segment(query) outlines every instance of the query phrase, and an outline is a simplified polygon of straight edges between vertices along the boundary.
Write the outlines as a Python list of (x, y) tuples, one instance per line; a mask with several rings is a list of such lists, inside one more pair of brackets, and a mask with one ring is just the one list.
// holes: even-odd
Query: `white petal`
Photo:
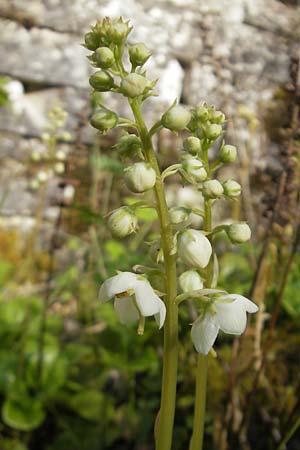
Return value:
[(137, 280), (137, 276), (130, 272), (122, 272), (117, 275), (106, 280), (102, 285), (99, 292), (99, 299), (101, 303), (103, 303), (109, 300), (116, 295), (125, 292), (130, 289), (134, 288), (134, 284), (135, 284)]
[(216, 324), (212, 315), (208, 311), (204, 316), (197, 319), (193, 324), (191, 331), (191, 335), (196, 351), (203, 354), (207, 355), (214, 343), (216, 339), (218, 334), (219, 328)]
[[(229, 302), (223, 302), (219, 300), (214, 303), (214, 305), (217, 311), (215, 318), (215, 321), (219, 326), (224, 333), (239, 335), (243, 333), (246, 327), (247, 319), (246, 311), (244, 305), (240, 301), (236, 300)], [(226, 296), (225, 298), (227, 299), (230, 296)]]
[(241, 295), (234, 294), (230, 294), (229, 296), (228, 294), (228, 298), (234, 298), (238, 301), (242, 303), (244, 308), (246, 312), (251, 313), (256, 313), (258, 310), (258, 306), (254, 303), (245, 297)]
[(160, 299), (159, 298), (160, 304), (160, 309), (158, 313), (156, 314), (155, 315), (155, 319), (159, 327), (159, 329), (161, 329), (164, 323), (166, 315), (166, 308), (164, 302)]
[(114, 304), (114, 308), (118, 315), (119, 319), (122, 324), (128, 324), (134, 322), (136, 322), (139, 318), (139, 314), (137, 309), (132, 298), (133, 297), (123, 297), (121, 298), (115, 298)]
[(133, 288), (135, 293), (136, 301), (139, 310), (141, 315), (145, 317), (153, 315), (160, 313), (161, 307), (161, 301), (159, 297), (155, 294), (150, 284), (147, 280), (137, 280)]

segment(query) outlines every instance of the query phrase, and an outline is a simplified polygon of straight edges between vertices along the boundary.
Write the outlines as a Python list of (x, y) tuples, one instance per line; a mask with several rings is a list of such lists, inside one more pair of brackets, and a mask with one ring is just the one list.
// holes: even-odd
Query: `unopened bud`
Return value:
[(55, 154), (55, 158), (60, 161), (65, 161), (66, 159), (66, 153), (62, 150), (58, 150)]
[(129, 57), (131, 64), (135, 67), (137, 66), (141, 66), (146, 63), (146, 62), (149, 58), (151, 56), (151, 52), (150, 51), (144, 43), (139, 43), (129, 47)]
[(136, 231), (137, 227), (137, 218), (130, 208), (125, 206), (118, 209), (111, 214), (108, 220), (108, 226), (114, 237), (123, 238)]
[(37, 179), (39, 183), (44, 183), (48, 180), (49, 176), (47, 172), (45, 171), (39, 171), (37, 174)]
[(191, 115), (189, 111), (182, 106), (178, 105), (179, 106), (174, 106), (163, 114), (162, 119), (162, 123), (164, 127), (172, 131), (177, 131), (182, 130), (186, 127), (189, 122), (191, 118)]
[(35, 150), (32, 151), (30, 156), (31, 156), (32, 161), (37, 162), (41, 160), (41, 153), (39, 151)]
[(179, 278), (179, 284), (183, 292), (187, 292), (197, 290), (199, 290), (203, 288), (203, 281), (201, 277), (197, 271), (193, 270), (189, 270), (181, 274)]
[(54, 166), (54, 170), (56, 174), (63, 174), (65, 171), (65, 167), (64, 163), (60, 162), (57, 162)]
[(202, 106), (198, 106), (195, 110), (195, 117), (201, 121), (202, 122), (206, 122), (209, 118), (210, 111), (208, 107), (204, 105), (200, 105)]
[(214, 124), (209, 124), (205, 131), (205, 133), (208, 139), (212, 140), (216, 140), (222, 134), (223, 130), (221, 125), (212, 123)]
[(89, 32), (87, 33), (86, 33), (84, 38), (85, 40), (85, 46), (90, 50), (95, 50), (99, 47), (100, 43), (100, 35), (95, 32)]
[(235, 146), (231, 145), (223, 145), (220, 150), (219, 157), (220, 161), (224, 163), (231, 163), (235, 161), (237, 154), (237, 150)]
[(201, 142), (199, 138), (193, 136), (187, 137), (189, 138), (184, 139), (183, 144), (184, 150), (190, 154), (195, 156), (196, 155), (201, 151)]
[(183, 207), (174, 207), (169, 210), (169, 212), (170, 220), (172, 224), (179, 224), (186, 221), (189, 218), (190, 212), (187, 208)]
[(39, 188), (40, 184), (38, 180), (39, 179), (34, 179), (32, 180), (31, 180), (29, 185), (32, 190), (37, 190)]
[(114, 81), (110, 74), (107, 72), (101, 70), (94, 73), (94, 74), (90, 76), (89, 81), (90, 85), (97, 91), (103, 92), (108, 91), (114, 86)]
[(111, 21), (111, 26), (109, 32), (110, 35), (113, 42), (119, 45), (123, 43), (126, 39), (128, 35), (131, 31), (132, 27), (129, 26), (129, 22), (124, 22), (122, 18), (119, 18), (119, 19)]
[(183, 158), (182, 165), (183, 169), (190, 175), (194, 178), (195, 181), (199, 182), (204, 181), (207, 177), (207, 173), (204, 167), (203, 166), (202, 162), (197, 159), (190, 156), (188, 156)]
[(146, 191), (154, 187), (156, 180), (156, 175), (155, 171), (150, 164), (143, 162), (138, 162), (129, 167), (125, 169), (125, 180), (126, 184), (131, 191), (137, 193), (141, 193)]
[(226, 195), (229, 197), (234, 198), (240, 196), (241, 192), (241, 185), (237, 182), (233, 180), (230, 179), (223, 183), (224, 193)]
[(103, 132), (113, 128), (117, 125), (118, 121), (118, 115), (113, 112), (105, 108), (98, 108), (91, 118), (91, 125), (95, 128)]
[(121, 83), (120, 89), (124, 96), (131, 98), (133, 98), (142, 95), (147, 85), (147, 79), (143, 76), (135, 73), (131, 73), (124, 78)]
[(111, 67), (114, 63), (114, 61), (115, 61), (113, 52), (107, 47), (99, 47), (95, 52), (94, 56), (98, 66), (102, 69), (107, 69)]
[(213, 199), (216, 198), (221, 197), (224, 191), (222, 184), (218, 181), (218, 180), (214, 179), (213, 180), (209, 180), (204, 182), (203, 184), (203, 188), (202, 192), (205, 197)]
[(211, 121), (217, 124), (222, 124), (224, 123), (226, 119), (225, 114), (221, 111), (216, 110), (218, 111), (214, 111), (211, 116)]
[(121, 137), (118, 142), (114, 147), (117, 151), (121, 153), (122, 156), (129, 157), (133, 158), (141, 149), (142, 148), (142, 144), (140, 140), (136, 135), (132, 134), (126, 134), (122, 136)]
[(192, 229), (188, 229), (179, 235), (178, 242), (178, 252), (183, 262), (189, 266), (199, 268), (203, 268), (207, 266), (209, 262), (212, 253), (212, 249), (211, 245), (209, 241), (200, 231)]
[(227, 228), (227, 232), (228, 236), (232, 243), (237, 244), (247, 242), (251, 237), (251, 230), (247, 223), (241, 222), (240, 223), (236, 223), (232, 224)]

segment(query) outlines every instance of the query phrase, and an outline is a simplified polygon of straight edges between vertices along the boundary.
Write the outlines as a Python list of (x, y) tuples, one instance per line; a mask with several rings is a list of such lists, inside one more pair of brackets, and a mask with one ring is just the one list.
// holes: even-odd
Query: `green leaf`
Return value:
[(4, 283), (11, 275), (12, 274), (14, 269), (14, 265), (12, 262), (4, 260), (0, 260), (0, 285)]
[(118, 261), (122, 256), (126, 255), (127, 250), (126, 247), (120, 242), (112, 239), (105, 242), (104, 247), (105, 250), (109, 256), (111, 261), (114, 262)]
[(98, 391), (94, 389), (90, 389), (88, 390), (84, 390), (73, 396), (70, 401), (70, 405), (72, 409), (76, 411), (78, 415), (79, 415), (85, 419), (98, 421), (103, 411), (104, 404), (104, 400), (102, 394)]
[(2, 417), (5, 424), (9, 426), (18, 430), (25, 431), (29, 431), (34, 429), (38, 427), (44, 421), (45, 415), (42, 404), (38, 399), (32, 397), (26, 396), (21, 396), (20, 398), (16, 397), (8, 398), (4, 403), (2, 409)]

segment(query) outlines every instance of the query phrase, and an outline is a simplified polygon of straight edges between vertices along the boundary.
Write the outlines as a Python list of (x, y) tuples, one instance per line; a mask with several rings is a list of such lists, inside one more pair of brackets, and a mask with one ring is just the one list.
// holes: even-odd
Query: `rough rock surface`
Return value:
[[(174, 0), (154, 2), (149, 0), (26, 0), (0, 0), (0, 38), (1, 46), (0, 73), (16, 81), (12, 92), (15, 97), (12, 110), (0, 109), (0, 130), (4, 133), (0, 141), (3, 164), (0, 173), (0, 182), (5, 185), (10, 193), (1, 204), (1, 213), (7, 215), (30, 215), (34, 207), (34, 195), (26, 190), (26, 179), (23, 172), (24, 156), (20, 148), (26, 147), (27, 139), (40, 136), (45, 125), (46, 112), (53, 106), (60, 104), (69, 112), (68, 126), (75, 140), (78, 127), (85, 141), (90, 143), (95, 132), (88, 126), (81, 127), (89, 113), (88, 101), (89, 97), (88, 78), (90, 70), (85, 51), (80, 45), (84, 34), (95, 20), (105, 15), (130, 17), (135, 28), (130, 40), (147, 42), (154, 54), (147, 67), (150, 79), (160, 77), (158, 88), (161, 97), (150, 101), (147, 111), (149, 122), (177, 97), (184, 104), (194, 104), (204, 100), (224, 109), (235, 124), (239, 104), (247, 107), (254, 115), (258, 114), (263, 104), (271, 99), (279, 85), (289, 83), (289, 69), (291, 57), (296, 53), (300, 37), (300, 6), (292, 6), (276, 0), (211, 0), (207, 2), (196, 0)], [(250, 135), (242, 130), (234, 139), (246, 142)], [(126, 114), (126, 107), (117, 101), (116, 108)], [(18, 192), (18, 202), (12, 192)], [(7, 173), (14, 174), (13, 179)]]

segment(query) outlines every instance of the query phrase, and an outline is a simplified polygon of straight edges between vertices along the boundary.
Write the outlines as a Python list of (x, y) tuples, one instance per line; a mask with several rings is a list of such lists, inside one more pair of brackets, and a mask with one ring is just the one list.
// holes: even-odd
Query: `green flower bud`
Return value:
[(128, 207), (125, 206), (118, 209), (111, 214), (108, 220), (108, 226), (113, 236), (120, 238), (123, 238), (136, 231), (138, 222), (136, 217), (132, 210)]
[(224, 163), (231, 163), (235, 161), (237, 154), (237, 150), (235, 146), (231, 145), (223, 145), (220, 150), (219, 157), (220, 161)]
[(218, 111), (218, 110), (212, 113), (211, 121), (217, 124), (222, 124), (224, 123), (226, 119), (225, 115), (222, 111)]
[(164, 127), (172, 131), (177, 131), (182, 130), (186, 127), (189, 122), (191, 118), (191, 113), (182, 106), (178, 105), (179, 106), (174, 106), (164, 113), (161, 120)]
[(132, 29), (133, 28), (129, 26), (129, 22), (124, 22), (122, 18), (120, 17), (119, 19), (115, 20), (112, 21), (111, 29), (109, 31), (110, 36), (113, 42), (117, 44), (118, 45), (123, 44)]
[(103, 132), (113, 128), (117, 125), (118, 121), (118, 115), (113, 112), (105, 108), (98, 108), (91, 118), (91, 125), (95, 128)]
[(124, 78), (121, 83), (120, 89), (124, 96), (131, 98), (133, 98), (142, 95), (147, 85), (147, 79), (143, 76), (135, 73), (131, 73)]
[(222, 134), (223, 130), (221, 125), (212, 123), (214, 124), (209, 124), (205, 131), (205, 133), (208, 139), (212, 140), (216, 140)]
[(142, 145), (141, 141), (140, 140), (136, 135), (132, 134), (126, 134), (122, 136), (121, 137), (118, 142), (114, 147), (117, 151), (121, 153), (122, 156), (127, 157), (133, 157), (141, 151)]
[(188, 156), (183, 158), (182, 165), (183, 169), (190, 175), (193, 177), (196, 182), (199, 182), (204, 181), (207, 177), (207, 173), (201, 161), (188, 155)]
[(89, 81), (90, 85), (97, 91), (103, 92), (105, 91), (109, 91), (114, 85), (114, 81), (110, 74), (107, 72), (101, 70), (96, 72), (90, 76)]
[(233, 180), (230, 179), (223, 183), (224, 193), (226, 195), (229, 197), (234, 198), (240, 196), (241, 192), (241, 185), (237, 182)]
[(203, 188), (202, 192), (205, 197), (214, 199), (215, 198), (221, 197), (224, 191), (222, 184), (218, 181), (218, 180), (214, 179), (213, 180), (209, 180), (204, 182), (203, 184)]
[(184, 138), (183, 144), (184, 150), (192, 155), (197, 155), (201, 150), (201, 142), (199, 138), (192, 136), (189, 137), (185, 139)]
[(193, 270), (189, 270), (181, 274), (179, 278), (179, 284), (183, 292), (187, 292), (197, 290), (199, 290), (203, 288), (203, 281), (201, 277), (197, 271)]
[(210, 110), (207, 106), (203, 105), (196, 107), (195, 112), (194, 110), (195, 116), (195, 117), (201, 121), (202, 122), (206, 122), (209, 118), (210, 114)]
[(129, 58), (131, 63), (134, 67), (139, 66), (141, 66), (146, 63), (146, 62), (149, 58), (151, 56), (151, 52), (150, 51), (144, 43), (139, 43), (129, 47), (128, 52), (129, 50)]
[(247, 241), (251, 238), (251, 230), (247, 223), (243, 222), (238, 222), (240, 223), (231, 224), (227, 229), (227, 234), (232, 243), (236, 244), (243, 243)]
[(126, 184), (131, 191), (137, 193), (141, 193), (146, 191), (154, 187), (156, 180), (156, 175), (155, 171), (150, 164), (143, 162), (138, 162), (129, 167), (125, 169), (125, 180)]
[(90, 50), (96, 50), (100, 45), (100, 37), (98, 33), (94, 32), (89, 32), (85, 34), (85, 46)]
[(103, 69), (107, 69), (111, 67), (114, 63), (115, 61), (113, 52), (107, 47), (99, 47), (95, 52), (95, 59), (97, 63), (98, 66)]
[(169, 212), (170, 220), (172, 224), (179, 224), (188, 220), (190, 213), (188, 209), (184, 207), (174, 207), (169, 210)]

